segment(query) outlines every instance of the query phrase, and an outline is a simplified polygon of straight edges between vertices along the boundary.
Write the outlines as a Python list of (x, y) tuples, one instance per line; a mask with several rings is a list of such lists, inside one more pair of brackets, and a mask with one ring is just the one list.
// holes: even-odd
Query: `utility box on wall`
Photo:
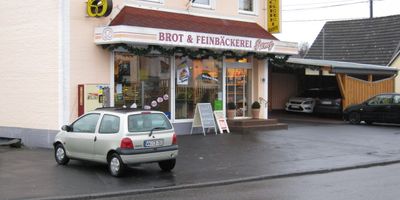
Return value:
[(97, 109), (95, 108), (104, 107), (109, 107), (110, 105), (110, 89), (108, 84), (79, 84), (78, 87), (78, 116), (80, 116), (85, 113)]

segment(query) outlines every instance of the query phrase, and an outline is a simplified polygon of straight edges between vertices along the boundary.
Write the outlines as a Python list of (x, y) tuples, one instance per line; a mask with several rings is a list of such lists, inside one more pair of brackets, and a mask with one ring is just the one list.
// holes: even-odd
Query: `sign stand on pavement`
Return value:
[(195, 113), (190, 134), (194, 133), (193, 132), (193, 128), (200, 127), (202, 128), (202, 131), (205, 137), (206, 134), (205, 129), (206, 129), (213, 128), (216, 134), (217, 134), (217, 131), (215, 122), (211, 105), (210, 103), (198, 103), (196, 106)]
[(230, 131), (224, 115), (224, 111), (220, 110), (218, 111), (214, 111), (215, 120), (216, 120), (220, 133), (223, 134), (225, 129), (228, 132), (226, 133), (230, 133)]

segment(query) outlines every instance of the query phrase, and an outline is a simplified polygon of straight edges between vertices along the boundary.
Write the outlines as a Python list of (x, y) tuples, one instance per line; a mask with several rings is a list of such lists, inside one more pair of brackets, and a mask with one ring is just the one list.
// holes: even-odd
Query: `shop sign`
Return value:
[(113, 5), (112, 2), (112, 0), (88, 0), (87, 3), (87, 12), (88, 16), (93, 17), (107, 17), (111, 13)]
[(257, 38), (236, 36), (213, 34), (207, 33), (191, 32), (175, 30), (160, 29), (141, 27), (118, 25), (120, 26), (109, 26), (96, 28), (95, 33), (95, 44), (127, 43), (145, 44), (148, 45), (152, 44), (179, 47), (208, 48), (213, 49), (217, 49), (245, 51), (265, 53), (269, 53), (288, 54), (293, 55), (298, 54), (297, 43), (291, 42), (285, 42), (277, 40), (272, 40)]
[(177, 43), (177, 44), (181, 43), (197, 45), (208, 46), (220, 47), (225, 48), (243, 48), (252, 49), (256, 51), (266, 50), (271, 51), (274, 46), (274, 41), (270, 40), (264, 43), (260, 38), (254, 44), (252, 39), (247, 39), (235, 37), (221, 35), (221, 36), (208, 35), (204, 34), (188, 34), (178, 33), (162, 32), (158, 32), (158, 39), (160, 42)]
[(268, 20), (267, 25), (268, 32), (273, 33), (280, 33), (280, 0), (268, 0), (267, 7), (267, 16)]

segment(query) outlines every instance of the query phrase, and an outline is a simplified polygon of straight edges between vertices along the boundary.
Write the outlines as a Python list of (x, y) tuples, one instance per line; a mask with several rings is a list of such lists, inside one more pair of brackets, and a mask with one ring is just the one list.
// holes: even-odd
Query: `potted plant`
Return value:
[(259, 102), (258, 101), (254, 101), (251, 107), (252, 109), (252, 116), (254, 119), (258, 119), (259, 118), (260, 108), (261, 106)]
[(230, 101), (227, 105), (227, 118), (230, 119), (234, 119), (236, 110), (236, 106), (235, 103), (231, 102)]

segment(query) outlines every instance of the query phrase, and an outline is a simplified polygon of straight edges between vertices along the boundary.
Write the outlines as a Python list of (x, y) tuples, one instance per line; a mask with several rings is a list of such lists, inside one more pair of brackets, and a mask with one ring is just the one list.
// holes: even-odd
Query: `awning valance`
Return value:
[(255, 23), (213, 18), (196, 16), (192, 15), (153, 10), (125, 6), (115, 18), (111, 22), (109, 26), (95, 28), (95, 43), (100, 45), (105, 44), (114, 44), (121, 43), (145, 45), (158, 45), (176, 47), (215, 49), (250, 52), (289, 55), (298, 54), (297, 43), (279, 41), (259, 25)]

